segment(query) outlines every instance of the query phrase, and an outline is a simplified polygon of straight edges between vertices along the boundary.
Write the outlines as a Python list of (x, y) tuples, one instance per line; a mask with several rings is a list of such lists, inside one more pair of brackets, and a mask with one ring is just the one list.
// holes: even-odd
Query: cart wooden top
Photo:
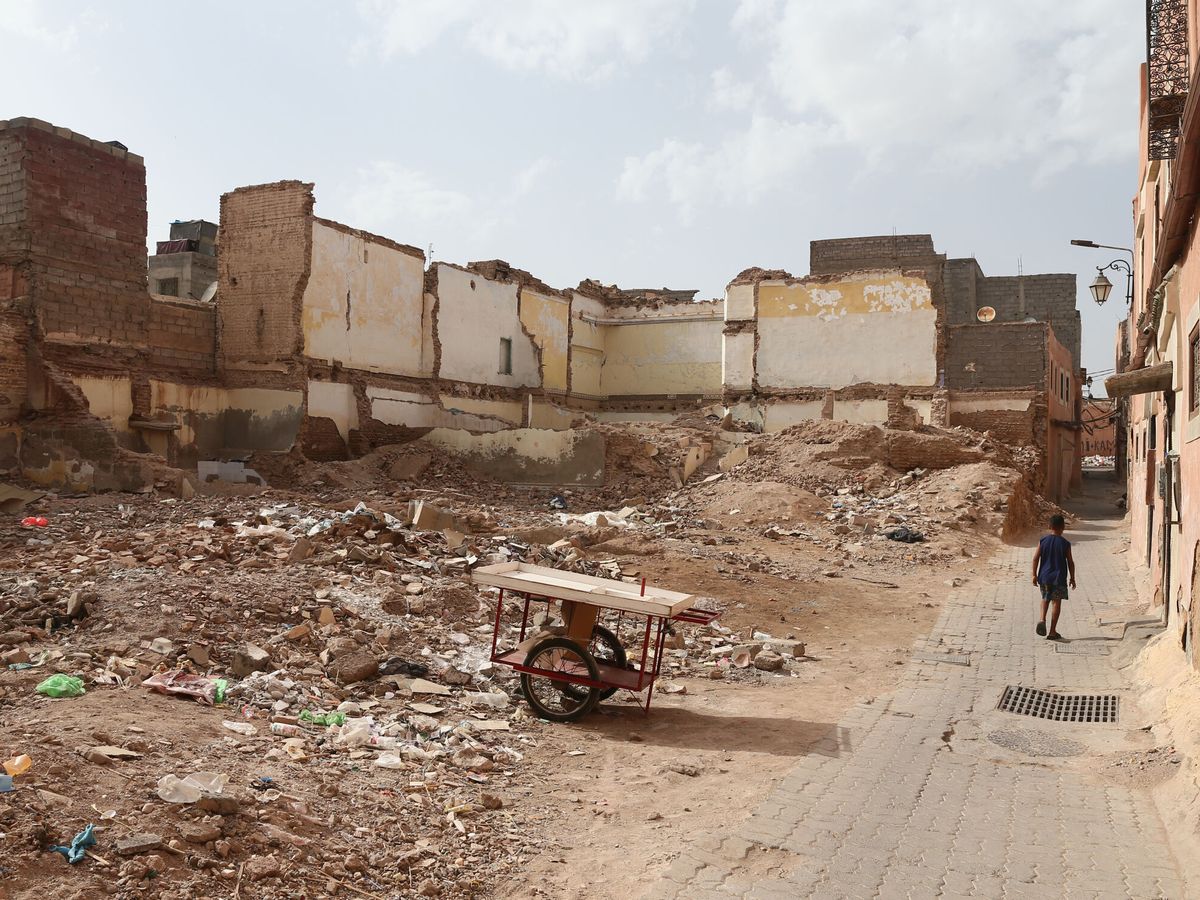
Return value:
[(697, 598), (691, 595), (646, 585), (643, 593), (641, 585), (591, 576), (523, 563), (512, 562), (477, 568), (472, 573), (472, 582), (550, 598), (573, 601), (594, 606), (653, 616), (672, 617), (691, 607)]

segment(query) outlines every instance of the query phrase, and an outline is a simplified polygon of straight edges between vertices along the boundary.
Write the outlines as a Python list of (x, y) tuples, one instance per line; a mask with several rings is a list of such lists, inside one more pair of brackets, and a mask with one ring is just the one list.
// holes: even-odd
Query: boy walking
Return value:
[[(1036, 628), (1036, 633), (1050, 640), (1060, 640), (1061, 636), (1056, 632), (1061, 609), (1061, 601), (1068, 598), (1068, 582), (1071, 589), (1076, 588), (1075, 567), (1070, 542), (1064, 538), (1065, 520), (1062, 515), (1053, 515), (1050, 520), (1051, 534), (1043, 536), (1033, 559), (1032, 574), (1033, 583), (1040, 587), (1042, 597), (1041, 618)], [(1052, 612), (1048, 634), (1046, 621), (1048, 611)]]

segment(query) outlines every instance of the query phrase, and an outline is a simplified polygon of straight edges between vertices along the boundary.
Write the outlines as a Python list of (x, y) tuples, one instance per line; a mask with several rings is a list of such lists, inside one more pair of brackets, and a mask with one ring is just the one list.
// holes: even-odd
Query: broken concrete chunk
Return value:
[(766, 650), (771, 651), (784, 657), (792, 657), (796, 658), (805, 656), (805, 645), (802, 641), (787, 639), (777, 639), (773, 638), (764, 642), (764, 646)]
[(306, 537), (302, 536), (296, 540), (289, 552), (287, 559), (288, 563), (296, 563), (307, 559), (313, 555), (315, 548), (313, 542)]
[(784, 665), (784, 658), (777, 653), (770, 651), (764, 650), (754, 657), (753, 664), (755, 668), (763, 671), (776, 672), (782, 669)]
[(149, 852), (158, 849), (162, 846), (162, 838), (159, 834), (147, 833), (135, 833), (118, 839), (116, 843), (117, 853), (124, 856), (130, 856)]
[(215, 825), (208, 822), (184, 822), (179, 825), (180, 836), (189, 843), (202, 844), (218, 840), (221, 836), (221, 830)]
[(235, 653), (231, 663), (230, 669), (233, 674), (240, 678), (245, 677), (254, 672), (270, 670), (270, 654), (265, 650), (253, 644), (245, 644)]

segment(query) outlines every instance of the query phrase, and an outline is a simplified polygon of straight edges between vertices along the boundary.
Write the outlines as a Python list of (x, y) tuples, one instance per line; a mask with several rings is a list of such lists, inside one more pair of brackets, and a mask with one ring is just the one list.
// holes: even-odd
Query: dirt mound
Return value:
[(717, 484), (712, 491), (713, 500), (702, 509), (705, 516), (723, 523), (729, 521), (755, 525), (771, 523), (804, 522), (824, 516), (828, 507), (828, 503), (808, 490), (780, 482), (766, 481), (753, 484), (729, 481)]

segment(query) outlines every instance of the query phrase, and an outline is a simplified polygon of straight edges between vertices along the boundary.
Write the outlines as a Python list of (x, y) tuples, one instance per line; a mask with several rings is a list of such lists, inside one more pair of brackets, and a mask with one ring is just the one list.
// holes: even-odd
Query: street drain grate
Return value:
[(1095, 724), (1118, 722), (1118, 698), (1114, 695), (1068, 695), (1019, 686), (1006, 686), (998, 707), (999, 711), (1062, 722)]
[(1091, 644), (1072, 644), (1056, 643), (1055, 648), (1056, 652), (1070, 654), (1092, 656), (1105, 656), (1110, 655), (1110, 649), (1106, 646)]

